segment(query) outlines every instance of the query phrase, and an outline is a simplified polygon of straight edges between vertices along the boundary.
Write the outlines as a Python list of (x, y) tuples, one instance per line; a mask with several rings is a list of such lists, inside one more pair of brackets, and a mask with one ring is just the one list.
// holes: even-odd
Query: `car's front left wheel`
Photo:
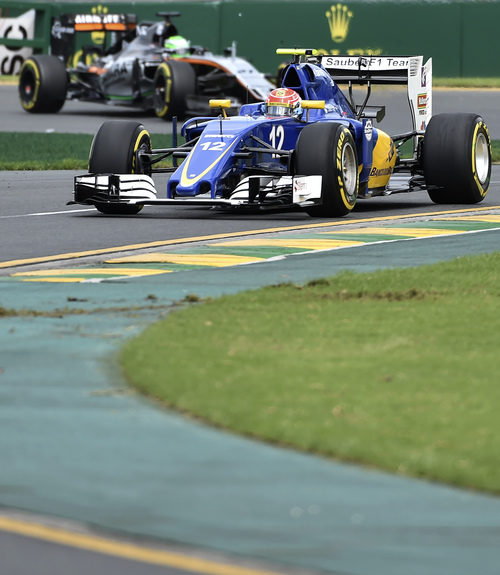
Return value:
[(353, 136), (345, 125), (334, 122), (324, 122), (308, 125), (302, 130), (297, 141), (295, 170), (297, 175), (322, 175), (321, 196), (321, 205), (311, 207), (306, 210), (311, 216), (320, 217), (338, 217), (346, 215), (354, 208), (357, 197), (359, 184), (357, 154)]
[(21, 105), (28, 113), (54, 113), (59, 111), (65, 103), (68, 86), (68, 75), (63, 61), (53, 55), (38, 55), (27, 58), (24, 62), (20, 71), (18, 88)]

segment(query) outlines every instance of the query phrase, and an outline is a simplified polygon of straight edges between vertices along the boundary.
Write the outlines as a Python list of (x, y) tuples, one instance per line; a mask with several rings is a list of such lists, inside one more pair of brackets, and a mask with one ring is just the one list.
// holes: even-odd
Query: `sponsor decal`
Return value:
[(331, 56), (323, 58), (323, 65), (327, 68), (364, 69), (378, 70), (397, 69), (407, 69), (409, 66), (409, 59), (402, 57), (346, 57)]
[(373, 132), (373, 125), (371, 120), (366, 120), (366, 122), (364, 128), (364, 133), (367, 140), (367, 141), (371, 141)]
[(357, 192), (357, 184), (354, 193), (350, 194), (346, 190), (343, 177), (342, 162), (342, 158), (346, 136), (349, 132), (347, 128), (343, 128), (341, 133), (339, 136), (336, 151), (336, 161), (337, 175), (338, 189), (343, 202), (348, 209), (352, 209), (356, 200)]
[(309, 199), (319, 199), (321, 196), (321, 190), (322, 176), (308, 176), (304, 177), (299, 177), (293, 178), (293, 203), (299, 203)]
[(73, 27), (67, 26), (66, 28), (59, 20), (55, 20), (52, 26), (51, 31), (51, 37), (61, 41), (64, 35), (73, 35), (75, 31)]
[[(35, 10), (31, 9), (17, 17), (13, 18), (0, 18), (0, 38), (6, 39), (9, 38), (18, 40), (34, 38), (35, 18)], [(21, 66), (25, 59), (32, 55), (32, 49), (21, 47), (11, 47), (4, 45), (0, 45), (0, 75), (13, 75), (19, 73)]]
[(119, 78), (128, 74), (128, 69), (133, 67), (132, 66), (132, 62), (124, 62), (116, 65), (111, 68), (108, 73), (108, 78)]
[(303, 195), (307, 190), (307, 185), (306, 181), (297, 179), (293, 179), (294, 187), (294, 194), (301, 194)]
[(222, 138), (226, 138), (231, 139), (235, 138), (235, 135), (231, 134), (207, 134), (203, 136), (205, 137), (203, 138), (218, 138), (218, 139)]
[(274, 91), (274, 93), (276, 96), (277, 97), (285, 97), (287, 94), (287, 89), (281, 88), (278, 89)]
[(383, 169), (378, 169), (374, 166), (370, 172), (370, 177), (375, 177), (391, 175), (393, 171), (393, 167), (381, 168)]
[(422, 66), (421, 75), (421, 87), (423, 88), (427, 87), (427, 70), (425, 66)]
[(388, 155), (386, 161), (388, 163), (390, 163), (392, 160), (396, 151), (394, 143), (391, 139)]
[(428, 97), (427, 93), (417, 94), (417, 105), (418, 109), (425, 109), (427, 106)]
[(110, 13), (106, 6), (99, 5), (91, 7), (91, 13), (76, 14), (74, 18), (75, 31), (86, 31), (91, 32), (91, 38), (93, 43), (97, 45), (105, 44), (105, 30), (114, 31), (126, 31), (127, 27), (122, 14)]

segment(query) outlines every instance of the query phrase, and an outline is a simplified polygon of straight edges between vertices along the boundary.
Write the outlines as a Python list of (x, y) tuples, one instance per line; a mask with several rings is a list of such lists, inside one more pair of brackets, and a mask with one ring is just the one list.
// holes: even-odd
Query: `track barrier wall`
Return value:
[[(152, 2), (69, 3), (15, 2), (0, 0), (0, 74), (14, 74), (18, 72), (23, 59), (32, 53), (49, 53), (53, 20), (62, 14), (89, 13), (136, 13), (138, 21), (157, 21), (156, 11), (180, 11), (182, 16), (174, 20), (181, 34), (191, 40), (192, 44), (201, 45), (216, 53), (220, 53), (236, 41), (238, 54), (252, 62), (262, 72), (274, 74), (284, 59), (275, 54), (276, 48), (318, 48), (328, 53), (390, 55), (422, 55), (433, 58), (433, 74), (439, 77), (500, 77), (500, 36), (497, 31), (500, 14), (500, 1), (385, 1), (363, 0), (340, 2), (309, 0), (195, 0)], [(78, 60), (80, 45), (100, 45), (102, 38), (98, 33), (79, 33), (73, 59)]]

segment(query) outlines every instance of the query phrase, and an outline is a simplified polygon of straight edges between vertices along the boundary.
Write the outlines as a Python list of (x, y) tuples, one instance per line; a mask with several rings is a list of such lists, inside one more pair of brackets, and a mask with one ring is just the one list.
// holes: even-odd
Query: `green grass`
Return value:
[(498, 140), (492, 140), (491, 143), (491, 147), (492, 161), (496, 163), (500, 162), (500, 141)]
[(36, 133), (12, 133), (0, 132), (0, 146), (2, 153), (0, 160), (0, 170), (35, 170), (58, 169), (87, 169), (89, 152), (93, 136), (82, 134)]
[(0, 75), (0, 85), (17, 85), (18, 83), (18, 76), (14, 75)]
[(436, 480), (464, 487), (500, 493), (500, 417), (498, 338), (500, 331), (500, 254), (461, 259), (437, 265), (363, 274), (348, 273), (302, 286), (288, 285), (264, 288), (191, 305), (174, 312), (125, 345), (120, 357), (126, 377), (137, 389), (167, 405), (218, 426), (245, 435), (342, 460), (359, 463), (402, 474)]
[[(2, 152), (0, 160), (0, 170), (60, 170), (64, 169), (75, 170), (87, 170), (89, 153), (93, 135), (81, 134), (53, 133), (34, 133), (26, 132), (14, 133), (0, 132), (0, 148)], [(172, 136), (168, 134), (151, 134), (152, 142), (154, 147), (168, 147), (172, 145)]]
[[(445, 77), (433, 77), (433, 87), (467, 88), (500, 88), (500, 77), (480, 78), (469, 78), (453, 77), (449, 78)], [(12, 75), (0, 75), (0, 84), (13, 85), (17, 85), (18, 81), (18, 76)]]
[[(93, 135), (57, 133), (34, 133), (26, 132), (14, 133), (0, 132), (0, 148), (2, 152), (0, 159), (0, 170), (49, 170), (53, 169), (88, 170), (88, 158)], [(172, 145), (172, 136), (168, 134), (151, 134), (153, 147), (167, 147)], [(500, 141), (494, 140), (492, 144), (492, 157), (494, 162), (500, 162)]]
[(447, 78), (440, 77), (436, 78), (433, 78), (433, 87), (466, 88), (492, 88), (496, 89), (500, 88), (500, 78), (496, 77), (484, 78), (462, 78), (458, 77), (454, 78)]

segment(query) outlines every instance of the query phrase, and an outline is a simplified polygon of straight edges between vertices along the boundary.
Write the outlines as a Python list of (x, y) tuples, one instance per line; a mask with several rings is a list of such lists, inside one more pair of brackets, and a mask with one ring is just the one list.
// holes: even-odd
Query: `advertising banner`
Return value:
[[(0, 17), (0, 38), (21, 40), (34, 38), (35, 24), (35, 10), (31, 9), (16, 17)], [(4, 45), (0, 44), (0, 74), (5, 75), (10, 75), (17, 74), (25, 58), (29, 57), (32, 53), (32, 49), (23, 47), (14, 47), (7, 44)]]

